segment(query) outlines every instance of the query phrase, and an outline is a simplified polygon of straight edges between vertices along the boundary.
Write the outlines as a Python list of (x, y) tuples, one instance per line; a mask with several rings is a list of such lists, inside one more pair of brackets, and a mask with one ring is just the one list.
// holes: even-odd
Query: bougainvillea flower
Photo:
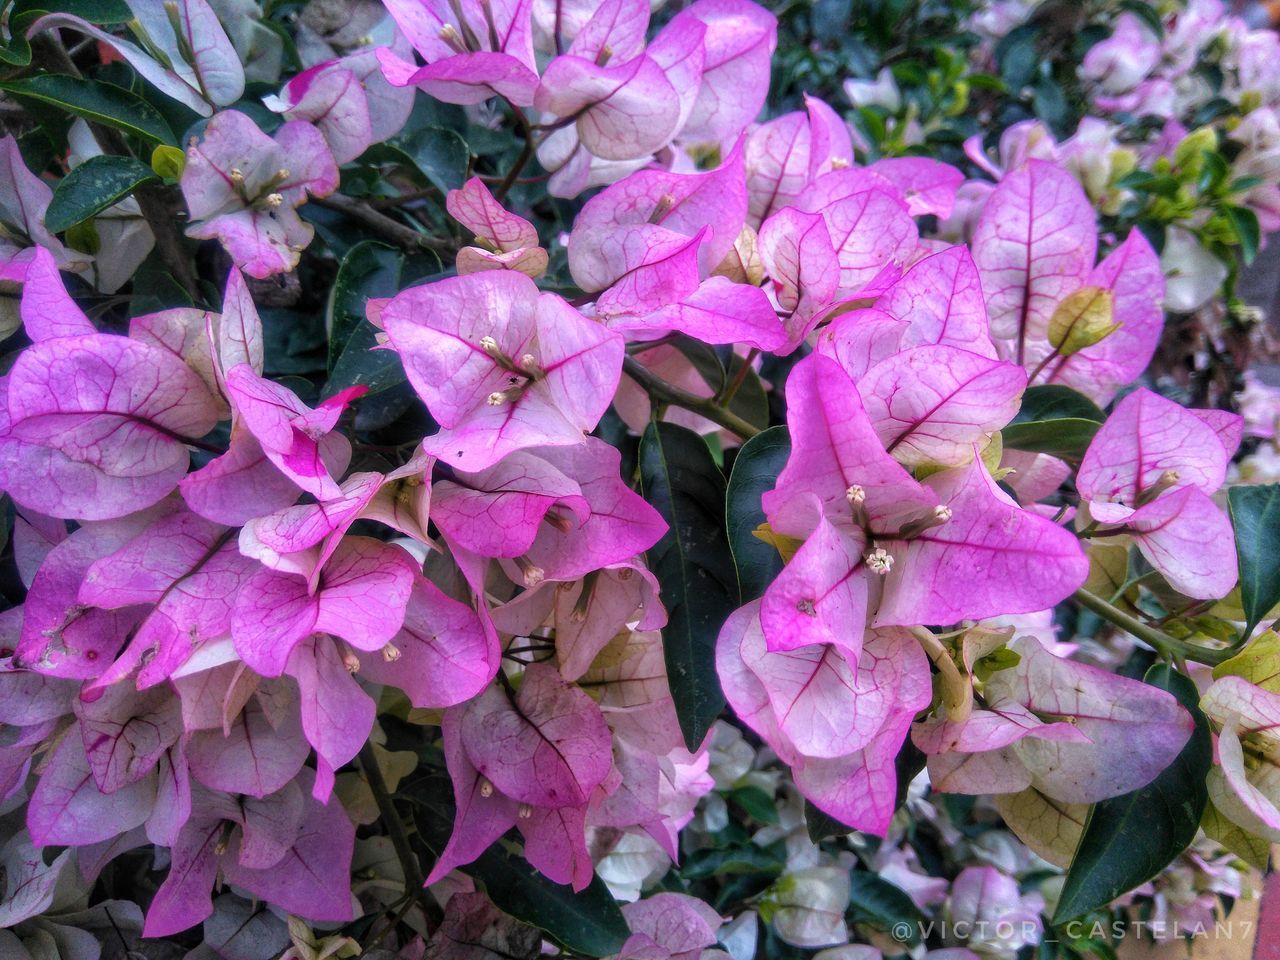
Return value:
[(758, 114), (766, 99), (771, 60), (777, 41), (777, 20), (768, 10), (747, 0), (699, 0), (676, 15), (667, 29), (679, 29), (685, 20), (697, 21), (705, 26), (701, 80), (696, 101), (680, 135), (689, 142), (722, 141), (742, 131)]
[(34, 842), (39, 846), (60, 845), (80, 846), (107, 840), (143, 824), (151, 815), (155, 806), (157, 778), (153, 771), (108, 793), (99, 788), (85, 750), (85, 736), (79, 722), (73, 724), (47, 760), (45, 770), (31, 797), (27, 811), (27, 827)]
[[(431, 518), (447, 538), (476, 554), (491, 557), (515, 557), (528, 552), (544, 522), (557, 524), (569, 529), (580, 526), (591, 515), (591, 507), (583, 497), (580, 486), (545, 460), (528, 451), (516, 451), (491, 467), (475, 473), (457, 472), (452, 479), (442, 479), (434, 485)], [(548, 513), (554, 508), (557, 512), (548, 520)]]
[(1200, 702), (1206, 715), (1221, 726), (1217, 740), (1216, 757), (1218, 763), (1209, 771), (1207, 783), (1213, 805), (1226, 817), (1252, 834), (1271, 841), (1280, 840), (1280, 795), (1274, 774), (1280, 753), (1280, 745), (1275, 732), (1280, 725), (1280, 696), (1239, 676), (1226, 675), (1214, 681)]
[(335, 798), (325, 804), (310, 797), (310, 777), (305, 772), (274, 795), (255, 800), (201, 790), (193, 801), (194, 813), (171, 850), (171, 869), (148, 909), (144, 936), (163, 937), (196, 925), (213, 913), (211, 891), (220, 872), (227, 882), (298, 915), (319, 922), (344, 922), (352, 916), (348, 878), (355, 839), (354, 827)]
[[(24, 264), (10, 264), (21, 271), (23, 284), (19, 306), (19, 315), (23, 328), (33, 342), (63, 337), (93, 334), (98, 331), (67, 292), (52, 253), (43, 246), (36, 246), (23, 256)], [(4, 267), (6, 274), (11, 267)]]
[(713, 908), (698, 898), (676, 893), (659, 893), (652, 896), (622, 905), (622, 912), (632, 933), (621, 949), (619, 957), (650, 958), (654, 960), (698, 960), (704, 949), (714, 946), (723, 920)]
[(773, 283), (773, 292), (780, 306), (788, 315), (784, 323), (789, 336), (787, 345), (792, 349), (804, 340), (821, 319), (824, 311), (835, 302), (840, 286), (840, 265), (826, 224), (820, 214), (803, 212), (793, 207), (786, 207), (762, 223), (758, 237), (758, 247), (764, 271)]
[(48, 29), (70, 28), (86, 34), (117, 53), (144, 78), (166, 95), (182, 103), (202, 116), (211, 116), (214, 106), (225, 106), (239, 100), (244, 91), (245, 75), (238, 55), (211, 5), (204, 0), (129, 0), (132, 29), (144, 39), (142, 47), (112, 35), (71, 14), (54, 13), (37, 20), (28, 30), (29, 37)]
[(1085, 315), (1094, 299), (1080, 292), (1086, 290), (1105, 291), (1111, 310), (1107, 322), (1117, 326), (1098, 341), (1064, 356), (1052, 348), (1048, 341), (1028, 343), (1024, 362), (1035, 365), (1041, 372), (1034, 382), (1059, 383), (1075, 388), (1100, 404), (1108, 403), (1120, 388), (1134, 381), (1148, 366), (1159, 342), (1164, 320), (1162, 304), (1165, 296), (1164, 276), (1158, 257), (1140, 231), (1134, 228), (1125, 240), (1093, 269), (1085, 286), (1059, 308), (1068, 312), (1077, 302)]
[(89, 334), (42, 341), (22, 352), (8, 374), (4, 388), (6, 407), (0, 429), (0, 484), (18, 503), (43, 513), (80, 519), (101, 519), (118, 517), (154, 504), (171, 491), (189, 468), (187, 441), (203, 437), (216, 424), (216, 406), (206, 386), (190, 368), (164, 350), (118, 335)]
[[(822, 734), (805, 740), (831, 756), (805, 756), (783, 731), (784, 715), (780, 715), (774, 700), (787, 704), (791, 695), (785, 691), (799, 692), (807, 710), (824, 698), (819, 694), (810, 695), (800, 680), (802, 667), (816, 677), (831, 675), (832, 655), (818, 647), (783, 656), (783, 660), (771, 662), (758, 616), (759, 604), (755, 601), (732, 614), (720, 632), (716, 651), (717, 671), (731, 708), (791, 767), (799, 791), (815, 806), (853, 828), (883, 836), (893, 812), (897, 786), (894, 761), (915, 713), (927, 705), (932, 695), (927, 657), (906, 631), (875, 631), (869, 635), (857, 662), (862, 691), (881, 691), (877, 706), (881, 718), (877, 729), (861, 748), (840, 755), (836, 746), (823, 750)], [(821, 726), (828, 737), (844, 730), (828, 723)], [(838, 682), (820, 685), (829, 693), (835, 690)], [(771, 683), (777, 692), (770, 696)]]
[(474, 234), (479, 246), (467, 246), (458, 251), (457, 270), (460, 275), (495, 269), (511, 269), (535, 278), (545, 272), (548, 261), (547, 252), (540, 246), (536, 228), (527, 220), (509, 212), (499, 203), (480, 179), (473, 177), (459, 189), (450, 191), (446, 198), (446, 206), (451, 216)]
[(639, 631), (657, 630), (666, 624), (666, 613), (658, 599), (658, 585), (654, 575), (637, 560), (604, 566), (575, 582), (548, 582), (526, 591), (493, 612), (494, 625), (503, 632), (515, 636), (529, 636), (546, 624), (555, 630), (556, 659), (562, 676), (569, 681), (577, 680), (590, 669), (597, 655), (630, 623)]
[(991, 358), (997, 356), (990, 334), (986, 303), (978, 270), (967, 247), (959, 245), (921, 259), (879, 296), (875, 308), (906, 323), (900, 342), (901, 348), (926, 344), (948, 345)]
[(531, 0), (500, 0), (488, 4), (469, 0), (456, 4), (434, 0), (388, 0), (385, 6), (413, 47), (428, 64), (419, 69), (389, 48), (381, 48), (377, 53), (387, 80), (394, 86), (415, 86), (444, 102), (462, 104), (480, 103), (494, 96), (505, 97), (518, 106), (532, 105), (538, 78), (532, 45)]
[(510, 827), (516, 825), (525, 837), (527, 860), (549, 878), (582, 891), (590, 881), (594, 869), (585, 845), (585, 807), (598, 787), (604, 783), (612, 768), (612, 740), (599, 707), (581, 690), (563, 683), (554, 667), (536, 664), (527, 667), (515, 701), (501, 686), (493, 686), (469, 704), (446, 712), (443, 726), (447, 764), (452, 777), (457, 811), (453, 835), (427, 881), (433, 882), (455, 867), (471, 862)]
[(541, 579), (564, 581), (577, 580), (598, 569), (625, 562), (651, 548), (666, 533), (667, 525), (658, 512), (623, 480), (620, 474), (620, 453), (616, 448), (592, 436), (577, 446), (545, 448), (537, 454), (577, 484), (590, 512), (580, 525), (543, 521), (533, 542), (524, 555), (526, 562), (503, 561), (514, 580), (522, 574), (524, 582)]
[(646, 54), (613, 65), (566, 54), (553, 60), (544, 71), (533, 98), (534, 108), (554, 118), (572, 118), (579, 142), (591, 154), (606, 160), (635, 160), (649, 155), (667, 144), (677, 131), (680, 114), (679, 94), (660, 65)]
[(915, 466), (930, 463), (960, 465), (973, 458), (973, 444), (982, 444), (1016, 415), (1027, 379), (1023, 368), (949, 346), (934, 345), (917, 347), (897, 353), (872, 366), (857, 383), (865, 408), (886, 451), (905, 464)]
[(314, 409), (306, 406), (289, 388), (257, 375), (247, 363), (240, 363), (225, 373), (227, 391), (236, 417), (258, 442), (264, 454), (278, 470), (297, 486), (319, 498), (329, 500), (341, 496), (341, 490), (330, 474), (327, 461), (325, 440), (331, 433), (349, 401), (364, 394), (365, 387), (348, 388), (323, 401)]
[(317, 765), (312, 795), (323, 802), (331, 796), (337, 769), (354, 758), (368, 737), (375, 721), (376, 704), (355, 679), (346, 663), (338, 641), (331, 637), (315, 635), (294, 646), (285, 670), (298, 684), (300, 722), (308, 742), (317, 752)]
[(208, 521), (186, 510), (161, 518), (120, 549), (92, 563), (79, 590), (80, 602), (109, 611), (144, 604), (152, 607), (132, 635), (128, 645), (95, 683), (95, 687), (117, 683), (140, 667), (135, 683), (140, 690), (165, 680), (204, 643), (226, 634), (230, 627), (232, 599), (253, 573), (253, 562), (239, 553), (233, 530)]
[(900, 157), (880, 159), (867, 168), (896, 186), (908, 204), (908, 211), (912, 216), (933, 215), (943, 219), (950, 217), (954, 209), (957, 191), (965, 178), (961, 171), (947, 164), (926, 157)]
[(1022, 364), (1029, 340), (1046, 340), (1053, 312), (1066, 297), (1087, 283), (1094, 264), (1097, 240), (1096, 214), (1075, 177), (1049, 162), (1034, 159), (1005, 176), (990, 197), (975, 230), (971, 246), (989, 308), (991, 332), (1007, 357)]
[(218, 239), (244, 273), (259, 279), (293, 270), (313, 235), (313, 228), (301, 220), (295, 211), (309, 196), (324, 197), (338, 188), (338, 168), (320, 130), (303, 120), (285, 122), (272, 137), (262, 132), (250, 118), (235, 110), (223, 110), (208, 122), (200, 141), (189, 146), (181, 186), (193, 224), (186, 233), (196, 239)]
[[(222, 692), (215, 718), (206, 723), (193, 723), (187, 750), (190, 769), (194, 778), (206, 787), (252, 797), (263, 798), (284, 788), (301, 770), (311, 750), (302, 730), (299, 712), (294, 710), (279, 711), (273, 708), (269, 689), (254, 679), (247, 694), (234, 681), (222, 688), (213, 683), (214, 692)], [(184, 689), (184, 718), (192, 716)], [(212, 677), (214, 671), (206, 671), (204, 676)]]
[(44, 226), (44, 216), (53, 195), (53, 189), (26, 166), (15, 138), (10, 134), (0, 139), (0, 212), (6, 225), (5, 235), (0, 240), (0, 263), (3, 267), (5, 279), (21, 279), (21, 276), (8, 276), (11, 270), (21, 271), (21, 264), (44, 249), (59, 266), (70, 270), (83, 269), (88, 258), (66, 247)]
[(881, 178), (864, 170), (833, 170), (812, 182), (796, 199), (795, 206), (802, 211), (820, 214), (825, 221), (840, 270), (840, 292), (851, 297), (865, 288), (888, 268), (902, 268), (918, 246), (917, 228), (902, 197)]
[(312, 633), (331, 633), (361, 650), (378, 651), (393, 639), (401, 627), (418, 566), (402, 548), (363, 537), (346, 537), (323, 570), (312, 593), (305, 578), (263, 567), (256, 571), (235, 598), (230, 630), (239, 656), (263, 676), (280, 676), (293, 648)]
[[(1194, 725), (1190, 715), (1168, 691), (1088, 665), (1053, 656), (1038, 639), (1023, 636), (1009, 646), (1020, 658), (1015, 666), (993, 673), (982, 691), (989, 710), (975, 712), (964, 724), (976, 727), (971, 743), (969, 730), (956, 737), (921, 738), (927, 745), (954, 751), (939, 756), (939, 789), (956, 791), (964, 784), (981, 792), (1013, 792), (1029, 786), (1062, 803), (1090, 803), (1131, 792), (1143, 786), (1171, 764), (1190, 736)], [(980, 774), (959, 776), (955, 768), (976, 758)], [(1065, 717), (1074, 733), (1062, 730), (1059, 722)], [(1009, 782), (999, 771), (1012, 771), (1016, 780)]]
[(750, 199), (749, 209), (751, 225), (757, 227), (766, 219), (792, 204), (810, 182), (826, 173), (851, 166), (853, 162), (853, 146), (848, 126), (824, 101), (805, 96), (806, 111), (788, 113), (754, 127), (747, 136), (745, 153), (746, 183)]
[[(1075, 536), (1048, 520), (1023, 510), (1001, 491), (976, 456), (969, 465), (935, 473), (921, 485), (885, 451), (851, 380), (833, 361), (817, 353), (796, 366), (788, 379), (792, 451), (774, 490), (764, 494), (763, 505), (774, 531), (809, 539), (766, 592), (759, 615), (771, 650), (790, 649), (807, 644), (837, 642), (856, 655), (868, 605), (876, 625), (944, 624), (1012, 612), (1029, 612), (1055, 605), (1083, 582), (1089, 567)], [(969, 572), (976, 569), (1005, 571), (976, 582)]]
[(336, 163), (340, 165), (352, 161), (363, 153), (373, 141), (373, 135), (368, 102), (359, 78), (338, 62), (317, 65), (295, 76), (282, 90), (280, 96), (264, 98), (264, 103), (275, 112), (282, 114), (288, 121), (302, 121), (313, 124), (323, 136)]
[[(1094, 438), (1082, 462), (1076, 482), (1082, 500), (1088, 503), (1091, 518), (1102, 526), (1101, 535), (1128, 533), (1147, 559), (1177, 589), (1190, 597), (1216, 599), (1229, 592), (1237, 580), (1237, 562), (1231, 524), (1225, 513), (1209, 498), (1225, 482), (1227, 466), (1239, 442), (1241, 418), (1220, 412), (1188, 410), (1142, 387), (1123, 398)], [(1209, 423), (1200, 413), (1214, 414)]]
[(653, 248), (702, 234), (703, 242), (697, 249), (700, 274), (706, 277), (729, 253), (745, 222), (747, 204), (743, 162), (743, 146), (740, 140), (715, 169), (690, 175), (656, 170), (640, 170), (589, 199), (575, 220), (568, 247), (570, 269), (576, 283), (589, 293), (610, 287), (644, 260)]
[(554, 294), (540, 293), (528, 277), (512, 271), (489, 271), (409, 289), (380, 305), (379, 316), (393, 348), (401, 355), (408, 377), (442, 429), (423, 444), (428, 453), (456, 467), (476, 472), (491, 466), (508, 453), (531, 446), (579, 444), (600, 419), (617, 387), (624, 345), (619, 336), (586, 319)]
[(439, 709), (465, 702), (480, 693), (492, 680), (498, 668), (500, 656), (495, 639), (471, 607), (444, 594), (428, 580), (419, 576), (414, 582), (406, 609), (402, 629), (390, 640), (391, 652), (358, 653), (361, 662), (360, 674), (374, 681), (400, 687), (415, 707)]

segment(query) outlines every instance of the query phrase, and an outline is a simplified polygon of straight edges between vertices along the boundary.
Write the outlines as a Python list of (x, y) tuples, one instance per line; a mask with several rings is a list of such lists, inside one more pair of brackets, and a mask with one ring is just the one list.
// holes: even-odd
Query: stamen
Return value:
[(864, 559), (869, 569), (880, 576), (886, 576), (890, 573), (895, 558), (883, 548), (878, 547), (866, 555)]

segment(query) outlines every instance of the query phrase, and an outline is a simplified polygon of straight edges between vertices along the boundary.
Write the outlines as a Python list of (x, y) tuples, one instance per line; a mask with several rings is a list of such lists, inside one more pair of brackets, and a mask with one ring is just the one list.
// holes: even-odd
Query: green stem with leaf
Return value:
[(1129, 614), (1084, 588), (1079, 588), (1073, 598), (1082, 606), (1142, 641), (1170, 660), (1180, 658), (1210, 665), (1216, 665), (1232, 657), (1237, 651), (1239, 645), (1220, 648), (1208, 648), (1180, 640), (1149, 624)]

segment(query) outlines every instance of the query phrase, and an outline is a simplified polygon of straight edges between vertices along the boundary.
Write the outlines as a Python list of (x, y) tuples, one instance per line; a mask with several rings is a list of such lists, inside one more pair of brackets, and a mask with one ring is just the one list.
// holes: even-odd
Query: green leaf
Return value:
[(1054, 916), (1054, 924), (1071, 920), (1103, 906), (1158, 874), (1194, 840), (1208, 801), (1205, 779), (1212, 765), (1211, 738), (1207, 720), (1198, 707), (1199, 691), (1191, 680), (1162, 663), (1152, 667), (1144, 678), (1147, 683), (1172, 693), (1191, 714), (1196, 723), (1190, 739), (1176, 759), (1148, 785), (1130, 793), (1094, 804), (1069, 869)]
[(763, 874), (779, 876), (785, 867), (785, 861), (777, 855), (764, 848), (749, 843), (726, 849), (703, 849), (690, 854), (679, 874), (686, 879), (692, 880), (715, 876)]
[(125, 0), (15, 0), (10, 12), (11, 24), (21, 18), (32, 21), (45, 14), (56, 12), (76, 15), (93, 24), (104, 25), (128, 22), (134, 16)]
[(1100, 423), (1105, 420), (1105, 414), (1094, 402), (1082, 394), (1066, 386), (1051, 384), (1029, 387), (1024, 393), (1022, 403), (1014, 423), (1073, 418), (1092, 420)]
[(733, 789), (728, 796), (729, 801), (749, 817), (762, 823), (773, 824), (779, 823), (779, 814), (777, 804), (772, 794), (756, 786), (747, 785)]
[(1236, 233), (1240, 243), (1243, 262), (1247, 265), (1251, 264), (1256, 256), (1261, 242), (1261, 233), (1259, 221), (1255, 212), (1245, 207), (1229, 206), (1225, 208), (1225, 213)]
[(150, 166), (130, 157), (103, 155), (93, 157), (71, 170), (55, 187), (45, 217), (46, 228), (56, 233), (89, 219), (128, 196), (140, 185), (157, 179)]
[[(870, 925), (880, 930), (893, 931), (894, 940), (902, 944), (913, 946), (921, 942), (921, 923), (924, 917), (905, 891), (870, 870), (857, 870), (850, 873), (850, 907), (848, 918), (851, 923)], [(907, 924), (910, 931), (909, 936), (901, 936), (905, 931), (901, 924)]]
[(1280, 561), (1274, 549), (1280, 541), (1280, 484), (1233, 486), (1228, 491), (1229, 510), (1234, 530), (1239, 567), (1241, 601), (1247, 619), (1244, 635), (1249, 636), (1267, 613), (1280, 602)]
[(651, 423), (642, 436), (638, 458), (642, 493), (670, 525), (667, 533), (648, 553), (649, 565), (658, 580), (668, 612), (668, 622), (662, 633), (669, 684), (685, 740), (691, 751), (697, 748), (726, 703), (715, 669), (715, 644), (719, 630), (739, 600), (736, 574), (724, 527), (726, 483), (704, 440), (693, 431), (669, 423)]
[(1027, 388), (1017, 417), (1001, 433), (1003, 447), (1033, 452), (1048, 453), (1077, 460), (1084, 453), (1105, 416), (1102, 410), (1085, 396), (1067, 387), (1059, 385), (1041, 385)]
[(1075, 418), (1064, 418), (1036, 422), (1011, 424), (1003, 430), (1001, 435), (1004, 447), (1031, 452), (1046, 453), (1070, 459), (1078, 459), (1083, 456), (1100, 425), (1094, 420)]
[(805, 799), (804, 808), (807, 831), (811, 841), (817, 843), (829, 838), (844, 836), (855, 831), (854, 830), (818, 808), (809, 801)]
[(368, 320), (365, 312), (368, 299), (393, 296), (398, 290), (404, 258), (398, 250), (376, 241), (366, 240), (354, 245), (343, 259), (334, 282), (329, 305), (329, 378), (323, 394), (328, 397), (350, 386), (366, 386), (370, 393), (378, 393), (403, 382), (406, 378), (400, 359), (393, 351), (372, 349), (376, 344), (376, 329)]
[(726, 516), (728, 538), (736, 567), (742, 602), (759, 598), (781, 570), (784, 563), (777, 549), (754, 535), (754, 531), (766, 520), (761, 504), (761, 495), (775, 486), (777, 477), (789, 457), (791, 445), (786, 426), (774, 426), (751, 438), (740, 450), (733, 466), (727, 489)]
[(574, 893), (570, 887), (552, 882), (533, 869), (523, 857), (506, 853), (499, 844), (491, 847), (463, 871), (483, 882), (487, 893), (497, 907), (512, 916), (544, 931), (571, 952), (594, 957), (601, 957), (617, 953), (630, 933), (626, 921), (604, 882), (597, 875), (582, 893)]
[(159, 112), (148, 103), (124, 88), (96, 80), (53, 74), (46, 74), (0, 83), (0, 89), (20, 97), (52, 105), (87, 120), (109, 126), (154, 142), (176, 145), (176, 140), (169, 126)]
[(730, 354), (727, 367), (720, 361), (715, 349), (704, 345), (702, 351), (691, 346), (696, 342), (689, 338), (682, 338), (677, 346), (685, 355), (711, 389), (717, 392), (727, 383), (732, 383), (738, 376), (742, 379), (729, 405), (728, 409), (748, 422), (762, 429), (768, 425), (768, 398), (759, 376), (751, 368), (743, 372), (744, 358), (735, 354)]
[(443, 192), (460, 188), (465, 181), (469, 162), (469, 148), (461, 136), (455, 131), (437, 126), (426, 126), (395, 142), (395, 146), (404, 153), (430, 182)]

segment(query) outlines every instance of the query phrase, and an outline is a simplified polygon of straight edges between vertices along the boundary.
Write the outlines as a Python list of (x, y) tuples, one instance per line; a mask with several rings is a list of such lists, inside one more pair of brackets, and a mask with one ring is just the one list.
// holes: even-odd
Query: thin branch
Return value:
[(625, 357), (623, 366), (624, 372), (639, 384), (649, 395), (651, 399), (674, 405), (698, 414), (745, 439), (749, 439), (762, 431), (737, 415), (717, 405), (713, 399), (697, 396), (666, 382), (654, 374), (632, 357)]
[(1183, 658), (1210, 665), (1216, 665), (1228, 659), (1236, 653), (1239, 645), (1221, 648), (1207, 648), (1180, 640), (1126, 613), (1100, 597), (1081, 587), (1074, 593), (1074, 599), (1082, 606), (1141, 640), (1162, 655), (1171, 658)]
[(366, 741), (359, 753), (359, 761), (403, 870), (407, 889), (414, 892), (429, 927), (433, 930), (438, 927), (443, 917), (442, 911), (431, 892), (427, 889), (418, 859), (414, 853), (402, 820), (397, 812), (384, 780), (371, 741)]
[(345, 215), (383, 238), (409, 252), (421, 249), (452, 252), (454, 248), (450, 242), (431, 237), (379, 212), (365, 202), (339, 193), (322, 198), (312, 198), (310, 202)]

